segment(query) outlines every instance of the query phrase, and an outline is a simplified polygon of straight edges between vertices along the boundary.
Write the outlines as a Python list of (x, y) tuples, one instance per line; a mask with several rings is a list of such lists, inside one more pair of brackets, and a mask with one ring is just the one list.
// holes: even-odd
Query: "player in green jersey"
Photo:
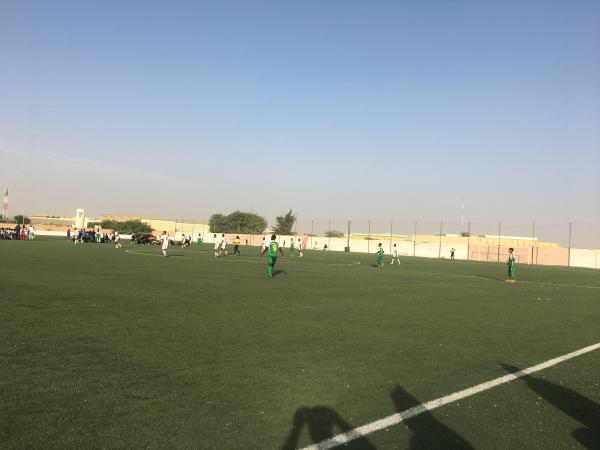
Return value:
[(504, 281), (511, 283), (515, 283), (516, 281), (515, 268), (516, 270), (516, 262), (513, 248), (509, 248), (508, 253), (507, 267), (508, 269), (508, 278)]
[(378, 244), (378, 249), (376, 253), (376, 259), (377, 267), (381, 269), (383, 267), (383, 263), (384, 251), (381, 243)]
[(278, 243), (276, 239), (276, 235), (274, 233), (271, 237), (271, 241), (267, 247), (262, 250), (261, 256), (267, 254), (268, 264), (268, 277), (271, 278), (273, 277), (273, 272), (277, 259), (279, 252), (284, 260), (285, 258), (283, 252)]
[(295, 244), (293, 236), (290, 241), (290, 254), (292, 257), (295, 256)]

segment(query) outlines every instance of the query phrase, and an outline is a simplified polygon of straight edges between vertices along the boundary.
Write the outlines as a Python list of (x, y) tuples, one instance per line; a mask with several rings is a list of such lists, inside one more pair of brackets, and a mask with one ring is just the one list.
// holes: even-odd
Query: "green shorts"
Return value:
[(268, 265), (270, 266), (274, 266), (277, 260), (277, 256), (268, 256)]

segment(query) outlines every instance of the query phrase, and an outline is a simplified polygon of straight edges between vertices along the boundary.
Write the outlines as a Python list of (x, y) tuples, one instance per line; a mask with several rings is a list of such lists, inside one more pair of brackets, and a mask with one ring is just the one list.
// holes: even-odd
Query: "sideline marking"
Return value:
[[(450, 273), (446, 273), (438, 272), (438, 273), (422, 271), (412, 270), (409, 269), (405, 271), (408, 272), (438, 276), (462, 277), (465, 278), (474, 278), (483, 280), (502, 281), (493, 277), (489, 277), (478, 275), (456, 274)], [(541, 281), (517, 280), (517, 284), (521, 283), (530, 284), (536, 284), (544, 286), (551, 286), (570, 287), (579, 288), (596, 289), (600, 289), (600, 286), (577, 285), (575, 284), (564, 284)]]
[[(153, 254), (140, 252), (133, 250), (125, 250), (126, 253), (131, 254), (143, 256), (158, 257), (165, 257), (161, 254)], [(167, 255), (167, 257), (188, 258), (189, 258), (189, 256), (181, 255)]]
[(560, 356), (511, 374), (506, 375), (454, 393), (418, 405), (403, 411), (378, 420), (337, 435), (325, 440), (303, 448), (302, 450), (327, 450), (352, 441), (365, 436), (379, 430), (398, 424), (411, 418), (445, 405), (474, 395), (517, 379), (524, 377), (587, 353), (600, 349), (600, 342), (561, 356)]

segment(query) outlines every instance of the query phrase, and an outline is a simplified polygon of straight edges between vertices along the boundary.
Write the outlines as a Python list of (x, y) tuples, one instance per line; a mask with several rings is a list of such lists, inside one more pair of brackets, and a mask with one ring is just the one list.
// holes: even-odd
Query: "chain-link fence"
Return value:
[(437, 258), (452, 258), (478, 261), (501, 262), (507, 260), (509, 248), (512, 248), (519, 263), (573, 266), (600, 268), (600, 223), (527, 224), (463, 222), (457, 221), (380, 220), (360, 219), (310, 219), (300, 216), (294, 226), (294, 234), (308, 236), (307, 248), (373, 253), (377, 251), (380, 243), (386, 252), (390, 252), (395, 245), (401, 255)]
[[(501, 262), (507, 260), (509, 248), (513, 248), (517, 261), (522, 264), (541, 264), (600, 268), (600, 223), (574, 223), (552, 224), (529, 223), (517, 224), (500, 222), (496, 223), (486, 223), (463, 221), (380, 220), (374, 219), (317, 219), (299, 216), (293, 225), (292, 233), (279, 237), (281, 244), (288, 247), (293, 241), (297, 249), (299, 239), (305, 249), (373, 253), (377, 251), (380, 243), (386, 253), (391, 253), (395, 249), (402, 256), (457, 259), (490, 262)], [(157, 220), (143, 219), (157, 231), (165, 230), (177, 241), (190, 236), (193, 241), (212, 243), (216, 233), (218, 241), (226, 230), (210, 230), (208, 218), (194, 219)], [(241, 228), (238, 233), (228, 233), (227, 238), (231, 240), (238, 236), (244, 245), (260, 245), (266, 239), (264, 229), (245, 234)]]

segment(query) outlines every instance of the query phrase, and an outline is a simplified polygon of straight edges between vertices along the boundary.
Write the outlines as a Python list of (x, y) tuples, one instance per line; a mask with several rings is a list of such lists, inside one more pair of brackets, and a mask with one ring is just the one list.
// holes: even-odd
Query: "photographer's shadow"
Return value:
[[(528, 375), (522, 378), (530, 389), (549, 403), (561, 411), (579, 422), (583, 427), (579, 428), (572, 433), (573, 437), (582, 445), (588, 449), (600, 449), (600, 404), (572, 390), (545, 380)], [(508, 373), (515, 373), (521, 370), (517, 367), (505, 364), (500, 364)]]
[[(407, 419), (403, 422), (411, 432), (410, 449), (473, 449), (470, 443), (453, 430), (436, 419), (430, 411), (425, 411), (414, 417)], [(402, 413), (411, 408), (418, 406), (421, 402), (410, 394), (401, 386), (396, 385), (391, 394), (392, 400), (398, 413)]]
[[(338, 434), (347, 432), (356, 428), (341, 418), (337, 412), (330, 408), (325, 406), (318, 406), (316, 407), (302, 407), (297, 409), (294, 415), (292, 427), (288, 436), (280, 450), (293, 450), (298, 448), (299, 440), (302, 430), (306, 427), (311, 440), (314, 444), (330, 438)], [(360, 437), (344, 445), (343, 449), (364, 450), (375, 450), (375, 447), (364, 437)]]

